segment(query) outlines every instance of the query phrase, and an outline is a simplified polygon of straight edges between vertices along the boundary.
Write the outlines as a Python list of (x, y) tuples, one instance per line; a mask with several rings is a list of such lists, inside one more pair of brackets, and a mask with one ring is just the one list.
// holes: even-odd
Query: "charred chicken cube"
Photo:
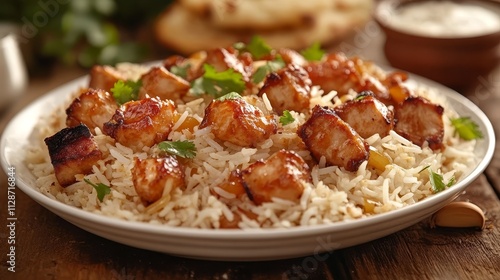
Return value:
[(115, 113), (111, 120), (103, 124), (103, 132), (114, 139), (121, 144), (130, 148), (135, 151), (139, 151), (145, 146), (150, 147), (166, 139), (174, 123), (174, 116), (176, 112), (174, 103), (170, 100), (161, 100), (157, 97), (153, 98), (148, 98), (136, 101), (130, 101), (121, 106)]
[(266, 115), (258, 108), (250, 104), (241, 98), (234, 98), (232, 99), (226, 99), (222, 100), (218, 99), (212, 101), (206, 108), (204, 117), (199, 127), (203, 128), (211, 126), (211, 130), (215, 137), (221, 140), (226, 141), (244, 147), (253, 147), (260, 142), (264, 141), (277, 131), (277, 123), (272, 115)]
[(394, 125), (394, 119), (393, 112), (387, 108), (384, 104), (374, 97), (369, 95), (361, 95), (360, 97), (354, 100), (348, 101), (339, 106), (334, 109), (335, 113), (344, 121), (348, 123), (361, 137), (366, 138), (378, 133), (381, 137), (387, 136)]
[(76, 182), (75, 174), (89, 174), (92, 170), (92, 166), (96, 164), (98, 160), (102, 159), (102, 154), (88, 127), (84, 125), (79, 125), (71, 128), (65, 128), (50, 137), (45, 138), (45, 144), (47, 145), (51, 161), (57, 180), (61, 186), (66, 187)]
[(262, 87), (259, 92), (261, 96), (265, 93), (275, 111), (281, 115), (284, 110), (292, 110), (298, 112), (309, 112), (311, 81), (308, 76), (307, 72), (301, 67), (296, 65), (291, 64), (284, 68), (279, 70), (268, 75)]
[(301, 126), (297, 132), (314, 158), (318, 161), (324, 155), (327, 165), (331, 165), (343, 167), (348, 171), (356, 171), (363, 162), (369, 158), (369, 145), (345, 122), (336, 115), (333, 110), (319, 106), (315, 106), (309, 119)]
[(280, 150), (264, 161), (257, 161), (245, 169), (241, 172), (242, 180), (244, 186), (250, 199), (257, 204), (265, 202), (271, 202), (273, 197), (297, 202), (302, 195), (304, 187), (304, 182), (312, 182), (310, 171), (308, 166), (305, 162), (299, 155), (292, 151)]
[(203, 61), (206, 57), (206, 52), (202, 51), (196, 53), (195, 53), (188, 57), (184, 57), (179, 55), (173, 55), (168, 57), (163, 61), (163, 65), (168, 71), (181, 77), (190, 82), (203, 75), (201, 65)]
[(135, 164), (132, 170), (132, 179), (134, 187), (139, 197), (144, 201), (148, 203), (152, 203), (158, 200), (164, 195), (168, 194), (176, 188), (185, 186), (185, 181), (184, 168), (175, 157), (169, 155), (168, 157), (160, 158), (135, 159)]
[(286, 48), (282, 48), (277, 50), (277, 54), (283, 59), (286, 65), (293, 64), (300, 66), (304, 66), (307, 62), (307, 61), (301, 54), (294, 50)]
[(252, 74), (252, 61), (248, 56), (239, 57), (237, 52), (231, 49), (220, 48), (216, 48), (207, 52), (207, 55), (204, 63), (212, 65), (217, 72), (222, 72), (232, 68), (236, 72), (242, 74), (244, 82), (249, 82)]
[(409, 140), (413, 143), (420, 146), (427, 142), (430, 148), (436, 150), (443, 148), (444, 126), (442, 117), (445, 109), (440, 105), (434, 104), (422, 97), (410, 97), (403, 102), (403, 103), (396, 107), (395, 112), (395, 121), (396, 121), (394, 129), (398, 134)]
[(68, 126), (76, 126), (82, 123), (84, 124), (92, 130), (98, 127), (102, 130), (105, 122), (109, 121), (118, 108), (118, 106), (115, 100), (109, 92), (101, 89), (94, 89), (90, 88), (82, 91), (79, 97), (75, 98), (74, 100), (66, 110), (67, 117), (66, 124)]
[(347, 58), (343, 53), (334, 53), (326, 56), (324, 60), (317, 62), (312, 62), (303, 67), (308, 73), (313, 85), (318, 85), (327, 93), (333, 90), (337, 92), (340, 96), (347, 94), (351, 90), (358, 92), (369, 90), (373, 92), (377, 98), (384, 101), (390, 97), (386, 88), (380, 81), (381, 77), (373, 68), (373, 64), (358, 58)]
[(139, 98), (142, 99), (149, 97), (158, 97), (161, 99), (180, 100), (190, 89), (190, 85), (187, 81), (182, 78), (178, 76), (173, 74), (163, 67), (152, 67), (150, 71), (146, 73), (141, 77), (142, 85), (139, 94)]
[(114, 67), (105, 65), (96, 65), (91, 68), (90, 75), (89, 88), (100, 89), (110, 92), (116, 82), (120, 80), (125, 80), (122, 74), (119, 73)]

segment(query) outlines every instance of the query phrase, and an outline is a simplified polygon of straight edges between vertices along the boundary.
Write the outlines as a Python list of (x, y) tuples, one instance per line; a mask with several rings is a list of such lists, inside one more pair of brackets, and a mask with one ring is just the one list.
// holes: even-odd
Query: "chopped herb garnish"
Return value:
[(255, 72), (252, 78), (252, 81), (257, 84), (263, 81), (268, 74), (272, 72), (274, 72), (284, 67), (285, 63), (282, 58), (278, 56), (275, 60), (269, 61), (267, 61), (265, 65), (259, 67)]
[(116, 82), (111, 90), (112, 93), (114, 98), (119, 105), (121, 105), (129, 101), (135, 100), (139, 99), (138, 98), (139, 91), (142, 85), (142, 81), (138, 80), (137, 82), (130, 80), (125, 81), (121, 80), (120, 80)]
[(171, 66), (170, 72), (184, 79), (186, 79), (188, 74), (188, 70), (190, 69), (191, 65), (192, 64), (188, 63), (185, 65), (176, 65), (172, 67)]
[(229, 93), (221, 97), (217, 98), (218, 101), (221, 101), (233, 99), (239, 99), (243, 97), (239, 94), (235, 92), (230, 92), (232, 93)]
[(233, 48), (234, 48), (239, 51), (245, 51), (246, 49), (246, 44), (242, 42), (237, 42), (233, 44)]
[(480, 138), (483, 138), (483, 135), (478, 125), (474, 122), (468, 117), (458, 117), (460, 118), (451, 119), (451, 123), (454, 127), (455, 129), (455, 133), (458, 133), (459, 137), (460, 137), (465, 140), (472, 140)]
[(242, 92), (245, 88), (245, 83), (243, 79), (243, 74), (236, 72), (231, 68), (225, 71), (221, 72), (217, 72), (213, 66), (208, 64), (203, 65), (205, 72), (203, 76), (197, 79), (192, 83), (191, 88), (192, 93), (196, 95), (207, 93), (217, 98), (229, 93), (234, 92)]
[(95, 184), (93, 183), (89, 180), (88, 179), (84, 179), (85, 182), (90, 185), (96, 190), (97, 194), (97, 198), (98, 198), (100, 202), (102, 202), (104, 198), (104, 196), (110, 193), (110, 187), (102, 183)]
[(302, 56), (307, 60), (310, 61), (320, 61), (323, 57), (325, 53), (325, 52), (321, 47), (320, 43), (316, 42), (308, 48), (301, 51)]
[(455, 182), (456, 180), (454, 176), (450, 178), (450, 180), (445, 185), (444, 180), (444, 179), (442, 175), (432, 171), (429, 165), (420, 170), (419, 173), (420, 173), (428, 169), (429, 171), (429, 179), (434, 193), (437, 193), (442, 191), (447, 188), (452, 186)]
[(157, 145), (160, 150), (170, 154), (178, 156), (184, 158), (189, 158), (187, 159), (194, 158), (196, 155), (196, 147), (194, 143), (186, 140), (187, 141), (165, 141), (161, 142)]
[(279, 120), (282, 125), (286, 125), (294, 122), (295, 120), (291, 114), (288, 110), (284, 110), (282, 115)]
[(257, 36), (253, 36), (251, 40), (246, 46), (246, 50), (256, 59), (260, 59), (265, 56), (271, 54), (272, 48), (268, 45), (265, 42), (261, 37)]

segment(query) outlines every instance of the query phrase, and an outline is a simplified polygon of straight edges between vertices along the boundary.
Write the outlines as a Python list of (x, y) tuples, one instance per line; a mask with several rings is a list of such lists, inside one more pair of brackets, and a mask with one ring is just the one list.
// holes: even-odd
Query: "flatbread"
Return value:
[(209, 22), (214, 26), (224, 29), (234, 29), (266, 30), (287, 27), (293, 27), (310, 24), (311, 20), (315, 14), (323, 10), (332, 9), (335, 5), (333, 0), (261, 0), (179, 0), (182, 5), (191, 12), (203, 17), (205, 21)]
[[(174, 3), (160, 15), (155, 25), (155, 31), (158, 41), (168, 48), (183, 54), (190, 54), (197, 51), (220, 47), (226, 47), (236, 42), (248, 42), (253, 35), (260, 35), (272, 48), (280, 48), (303, 49), (317, 42), (325, 45), (340, 40), (365, 23), (371, 16), (372, 0), (355, 0), (359, 5), (344, 9), (333, 8), (319, 12), (315, 14), (310, 25), (293, 28), (285, 28), (261, 31), (249, 30), (222, 30), (178, 3)], [(338, 0), (333, 1), (343, 2)]]

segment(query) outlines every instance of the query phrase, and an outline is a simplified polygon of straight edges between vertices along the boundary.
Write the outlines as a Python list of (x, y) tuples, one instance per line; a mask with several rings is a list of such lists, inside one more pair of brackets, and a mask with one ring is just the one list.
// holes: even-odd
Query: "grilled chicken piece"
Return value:
[(401, 105), (396, 107), (395, 112), (395, 124), (394, 131), (417, 145), (422, 146), (427, 141), (430, 148), (434, 150), (443, 149), (444, 125), (442, 117), (445, 109), (440, 105), (434, 104), (422, 97), (410, 97), (404, 101)]
[(296, 65), (291, 64), (286, 67), (275, 72), (270, 73), (266, 78), (265, 82), (259, 92), (259, 96), (261, 96), (265, 93), (275, 111), (280, 115), (281, 115), (284, 110), (291, 110), (305, 113), (309, 111), (311, 85), (311, 81), (308, 76), (307, 72), (301, 67)]
[(393, 129), (394, 123), (394, 115), (392, 111), (388, 109), (385, 105), (374, 97), (369, 95), (362, 95), (357, 99), (349, 101), (339, 106), (334, 109), (335, 113), (344, 121), (348, 123), (361, 137), (366, 138), (378, 133), (382, 137), (386, 136)]
[(204, 62), (205, 63), (211, 65), (215, 68), (216, 72), (222, 72), (232, 68), (236, 72), (241, 74), (248, 90), (252, 90), (254, 85), (251, 81), (251, 77), (253, 72), (253, 61), (249, 53), (244, 53), (239, 56), (237, 51), (231, 48), (226, 49), (224, 48), (217, 48), (206, 52), (208, 53)]
[(91, 68), (90, 75), (89, 88), (100, 89), (110, 92), (116, 82), (120, 80), (125, 80), (125, 78), (114, 68), (110, 66), (104, 65), (96, 65)]
[(130, 101), (121, 106), (115, 113), (111, 120), (103, 124), (103, 132), (113, 138), (118, 142), (123, 145), (131, 148), (135, 151), (139, 151), (145, 146), (150, 147), (166, 139), (174, 123), (175, 105), (171, 100), (161, 100), (157, 97), (153, 98), (148, 98), (136, 101)]
[(66, 125), (70, 127), (78, 125), (82, 123), (86, 125), (89, 129), (93, 130), (98, 126), (102, 131), (104, 122), (108, 122), (118, 108), (118, 106), (115, 100), (109, 92), (101, 89), (94, 89), (90, 88), (81, 91), (79, 97), (75, 98), (68, 108), (66, 110), (67, 117), (66, 121)]
[(380, 81), (382, 78), (369, 70), (371, 64), (358, 58), (347, 58), (343, 53), (333, 53), (326, 56), (326, 59), (319, 62), (312, 62), (303, 67), (308, 73), (313, 85), (318, 85), (327, 93), (333, 90), (337, 91), (340, 96), (347, 94), (351, 89), (357, 92), (368, 90), (374, 92), (375, 96), (381, 100), (385, 100), (389, 98), (388, 92), (384, 85)]
[(302, 66), (306, 65), (307, 61), (301, 54), (294, 50), (286, 48), (282, 48), (277, 50), (277, 54), (281, 56), (286, 65), (293, 64), (300, 66)]
[(276, 133), (277, 127), (276, 121), (272, 115), (266, 115), (258, 108), (250, 104), (241, 98), (233, 98), (235, 99), (213, 100), (205, 110), (204, 118), (199, 127), (204, 128), (210, 126), (213, 134), (219, 139), (225, 141), (244, 147), (255, 147), (256, 144), (266, 139), (271, 135)]
[(142, 200), (148, 203), (153, 203), (176, 188), (183, 187), (185, 186), (185, 176), (183, 167), (174, 156), (169, 156), (162, 158), (152, 158), (142, 159), (136, 158), (134, 167), (132, 169), (132, 178), (135, 190), (141, 199)]
[(303, 182), (312, 182), (310, 171), (308, 166), (305, 162), (299, 155), (292, 151), (280, 150), (264, 161), (257, 161), (245, 169), (241, 173), (241, 178), (246, 191), (250, 199), (257, 204), (272, 201), (273, 197), (297, 202), (302, 195), (304, 187)]
[(182, 78), (178, 76), (173, 74), (163, 67), (153, 67), (141, 77), (142, 85), (139, 94), (139, 98), (142, 99), (149, 97), (158, 97), (161, 99), (180, 100), (190, 89), (190, 85), (187, 81)]
[(163, 66), (169, 71), (173, 73), (175, 72), (173, 69), (175, 66), (179, 71), (181, 68), (185, 75), (180, 76), (189, 82), (194, 80), (202, 75), (202, 63), (206, 57), (206, 52), (200, 51), (188, 57), (184, 57), (179, 55), (173, 55), (166, 58), (163, 62)]
[(45, 143), (48, 148), (50, 157), (55, 173), (57, 180), (62, 187), (66, 187), (76, 182), (75, 174), (88, 174), (92, 172), (92, 166), (96, 164), (98, 160), (102, 159), (102, 154), (88, 127), (84, 125), (79, 125), (71, 128), (65, 128), (50, 137), (45, 138)]
[(333, 165), (343, 167), (349, 171), (356, 171), (363, 161), (367, 160), (369, 156), (369, 145), (345, 122), (336, 115), (333, 110), (315, 105), (311, 117), (299, 128), (297, 132), (314, 158), (318, 160), (324, 155), (327, 165)]

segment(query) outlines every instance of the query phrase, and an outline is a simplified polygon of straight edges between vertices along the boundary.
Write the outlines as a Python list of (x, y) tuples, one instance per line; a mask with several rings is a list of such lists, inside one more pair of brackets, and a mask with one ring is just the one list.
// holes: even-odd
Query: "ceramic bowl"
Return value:
[[(441, 26), (435, 26), (442, 31), (439, 32), (427, 25), (429, 17), (420, 15), (409, 19), (401, 20), (401, 9), (409, 9), (419, 4), (442, 5), (444, 1), (414, 0), (380, 0), (377, 5), (374, 12), (374, 18), (381, 27), (386, 36), (384, 51), (386, 58), (393, 67), (402, 69), (423, 76), (460, 91), (468, 89), (475, 85), (479, 80), (493, 70), (500, 62), (500, 24), (488, 31), (482, 27), (476, 32), (472, 31), (467, 34), (457, 34), (466, 29), (459, 26), (463, 21), (458, 24), (450, 24), (445, 28)], [(491, 15), (497, 17), (500, 23), (500, 2), (489, 0), (455, 0), (446, 2), (455, 6), (482, 8)], [(428, 14), (436, 24), (446, 24), (446, 20), (450, 18), (450, 10), (444, 11), (436, 6), (436, 9), (431, 9)], [(472, 13), (461, 13), (468, 16), (466, 20), (473, 24)], [(412, 20), (416, 27), (408, 27), (408, 21)], [(453, 32), (453, 28), (459, 29)], [(459, 13), (462, 11), (453, 11)]]

